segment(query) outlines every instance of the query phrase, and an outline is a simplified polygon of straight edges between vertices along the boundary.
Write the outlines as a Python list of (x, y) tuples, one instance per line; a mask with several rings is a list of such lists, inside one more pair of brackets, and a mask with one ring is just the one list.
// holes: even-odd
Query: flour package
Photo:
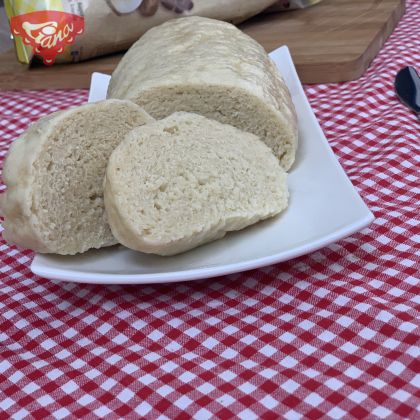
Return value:
[(126, 50), (144, 33), (150, 28), (173, 18), (196, 15), (237, 23), (241, 22), (267, 9), (271, 6), (277, 10), (304, 6), (317, 0), (291, 0), (287, 1), (271, 0), (30, 0), (5, 0), (6, 12), (9, 18), (11, 31), (14, 39), (18, 61), (29, 64), (34, 57), (42, 59), (45, 64), (50, 65), (56, 62), (77, 62), (98, 56)]

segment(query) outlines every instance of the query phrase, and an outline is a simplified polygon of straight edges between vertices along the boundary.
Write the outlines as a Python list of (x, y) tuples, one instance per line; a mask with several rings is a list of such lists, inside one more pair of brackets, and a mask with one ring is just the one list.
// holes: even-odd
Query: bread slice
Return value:
[(195, 114), (182, 112), (131, 131), (112, 153), (106, 172), (104, 193), (107, 216), (113, 233), (120, 243), (135, 250), (162, 255), (171, 255), (183, 252), (205, 243), (222, 237), (229, 231), (238, 230), (279, 213), (286, 208), (288, 196), (285, 172), (269, 148), (254, 135), (241, 131), (235, 127), (217, 122)]
[(108, 91), (108, 98), (129, 99), (140, 105), (155, 118), (160, 119), (178, 111), (193, 112), (252, 133), (260, 137), (272, 150), (279, 159), (284, 169), (289, 170), (294, 160), (298, 141), (296, 113), (287, 87), (275, 66), (261, 45), (229, 23), (201, 17), (187, 17), (169, 21), (150, 30), (137, 41), (123, 57), (112, 76)]
[(4, 166), (3, 179), (7, 187), (6, 193), (2, 194), (3, 237), (9, 242), (44, 253), (73, 254), (83, 252), (91, 248), (98, 248), (116, 243), (106, 220), (103, 201), (103, 178), (110, 154), (129, 130), (153, 119), (139, 107), (130, 101), (108, 100), (79, 107), (51, 114), (32, 124), (22, 136), (13, 142)]

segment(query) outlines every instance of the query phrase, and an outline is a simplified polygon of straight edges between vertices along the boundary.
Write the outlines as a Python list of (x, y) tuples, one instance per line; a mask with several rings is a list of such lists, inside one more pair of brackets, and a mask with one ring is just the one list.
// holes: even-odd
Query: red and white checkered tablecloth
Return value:
[[(218, 419), (333, 418), (420, 419), (420, 366), (419, 191), (420, 125), (414, 114), (398, 102), (393, 89), (393, 80), (398, 69), (407, 65), (420, 66), (420, 2), (409, 0), (405, 17), (364, 76), (359, 80), (347, 83), (307, 86), (306, 92), (336, 154), (353, 183), (376, 216), (375, 222), (361, 232), (312, 254), (263, 269), (202, 281), (169, 285), (111, 287), (62, 283), (33, 276), (29, 269), (32, 252), (19, 250), (0, 241), (0, 418), (81, 418)], [(0, 93), (0, 155), (2, 160), (10, 143), (34, 120), (50, 112), (86, 102), (86, 90), (71, 91), (5, 92)]]

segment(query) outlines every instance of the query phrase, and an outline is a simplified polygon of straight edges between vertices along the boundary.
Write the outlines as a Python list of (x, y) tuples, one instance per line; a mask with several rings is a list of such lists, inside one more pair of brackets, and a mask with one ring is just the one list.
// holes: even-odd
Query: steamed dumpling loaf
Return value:
[(285, 170), (289, 169), (294, 161), (297, 144), (297, 124), (296, 115), (289, 91), (277, 69), (260, 44), (229, 23), (201, 17), (187, 17), (169, 21), (157, 27), (151, 29), (136, 42), (125, 55), (112, 75), (108, 91), (108, 98), (129, 99), (141, 106), (155, 118), (161, 119), (177, 111), (193, 112), (236, 127), (254, 134), (261, 138), (272, 150)]
[(103, 179), (109, 156), (128, 131), (153, 119), (138, 106), (130, 101), (108, 100), (79, 107), (51, 114), (32, 124), (22, 136), (13, 142), (3, 169), (3, 179), (7, 189), (1, 198), (1, 213), (4, 218), (2, 225), (4, 229), (3, 236), (9, 242), (44, 253), (73, 254), (80, 253), (92, 248), (98, 248), (116, 243), (106, 220), (103, 199)]
[(183, 252), (213, 240), (221, 238), (228, 232), (244, 228), (259, 221), (276, 215), (287, 207), (288, 195), (286, 180), (287, 175), (269, 148), (254, 135), (195, 114), (182, 112), (132, 130), (112, 153), (106, 172), (104, 193), (107, 216), (113, 233), (120, 243), (137, 251), (162, 255), (172, 255)]

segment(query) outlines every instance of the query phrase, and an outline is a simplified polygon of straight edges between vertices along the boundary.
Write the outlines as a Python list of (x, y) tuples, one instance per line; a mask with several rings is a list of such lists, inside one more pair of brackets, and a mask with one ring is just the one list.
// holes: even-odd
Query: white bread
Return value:
[(288, 89), (273, 63), (260, 44), (229, 23), (201, 17), (187, 17), (169, 21), (150, 30), (137, 41), (123, 57), (112, 76), (108, 91), (108, 97), (133, 100), (154, 117), (160, 119), (178, 111), (194, 112), (252, 133), (260, 137), (273, 151), (280, 161), (284, 169), (288, 170), (294, 161), (297, 144), (297, 122), (296, 113)]
[(116, 243), (106, 220), (103, 202), (103, 179), (109, 156), (128, 131), (153, 119), (139, 107), (130, 101), (109, 100), (54, 113), (43, 118), (31, 125), (23, 135), (13, 142), (3, 169), (3, 179), (7, 189), (1, 200), (2, 206), (1, 213), (5, 219), (3, 223), (3, 237), (9, 242), (44, 253), (73, 254), (83, 252), (91, 248), (98, 248)]
[(132, 249), (147, 253), (171, 255), (183, 252), (205, 243), (222, 237), (229, 231), (238, 230), (279, 213), (286, 208), (288, 197), (286, 179), (287, 175), (269, 148), (254, 135), (195, 114), (182, 112), (132, 130), (112, 153), (106, 172), (104, 187), (105, 206), (111, 230), (119, 242)]

